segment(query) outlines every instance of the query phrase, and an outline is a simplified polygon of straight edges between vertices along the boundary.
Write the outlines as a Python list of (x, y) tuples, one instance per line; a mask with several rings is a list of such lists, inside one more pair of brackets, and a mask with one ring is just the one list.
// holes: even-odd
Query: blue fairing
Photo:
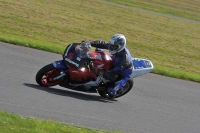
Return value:
[(57, 69), (63, 71), (68, 71), (68, 67), (67, 66), (63, 60), (59, 60), (54, 62), (53, 61), (53, 66)]
[(141, 59), (137, 59), (135, 58), (132, 60), (133, 62), (134, 69), (139, 69), (148, 68), (152, 68), (152, 65), (150, 61), (149, 60)]

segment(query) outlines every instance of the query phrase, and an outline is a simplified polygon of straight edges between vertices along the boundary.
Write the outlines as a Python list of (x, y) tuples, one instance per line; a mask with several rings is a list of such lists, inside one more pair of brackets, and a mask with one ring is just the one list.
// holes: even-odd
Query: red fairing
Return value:
[(89, 78), (95, 78), (96, 77), (92, 71), (86, 68), (82, 67), (78, 69), (76, 69), (72, 67), (68, 66), (69, 67), (69, 71), (70, 79), (74, 81), (83, 81), (88, 79)]
[(89, 53), (90, 57), (94, 58), (95, 60), (93, 63), (95, 67), (100, 68), (98, 69), (110, 70), (112, 66), (112, 59), (109, 54), (108, 54), (104, 52), (91, 52), (93, 53)]
[[(109, 54), (102, 52), (91, 52), (93, 53), (89, 53), (90, 57), (94, 58), (95, 60), (94, 62), (93, 60), (94, 67), (101, 69), (108, 70), (110, 70), (112, 65), (112, 59)], [(96, 77), (96, 75), (94, 75), (93, 71), (90, 70), (90, 69), (82, 67), (78, 69), (76, 69), (72, 67), (68, 66), (69, 67), (69, 71), (70, 79), (74, 81), (81, 81), (89, 79), (87, 78), (92, 78), (92, 79)]]

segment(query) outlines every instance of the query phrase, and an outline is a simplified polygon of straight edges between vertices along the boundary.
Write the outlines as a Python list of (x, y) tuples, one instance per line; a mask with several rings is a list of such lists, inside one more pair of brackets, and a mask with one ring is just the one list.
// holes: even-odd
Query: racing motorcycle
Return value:
[(116, 95), (110, 95), (107, 90), (108, 87), (111, 82), (107, 80), (102, 76), (98, 75), (95, 71), (99, 69), (106, 71), (107, 71), (111, 70), (112, 66), (112, 59), (110, 54), (101, 49), (96, 49), (95, 52), (88, 53), (92, 60), (88, 61), (86, 67), (81, 67), (77, 69), (70, 66), (66, 64), (64, 60), (64, 55), (62, 60), (55, 61), (52, 63), (45, 66), (38, 71), (35, 78), (37, 83), (41, 86), (48, 87), (58, 85), (65, 88), (69, 89), (91, 93), (97, 93), (102, 97), (108, 99), (112, 99), (120, 97), (128, 93), (133, 87), (134, 81), (133, 83), (133, 78), (146, 74), (152, 71), (153, 69), (153, 65), (151, 61), (146, 59), (136, 58), (132, 58), (133, 65), (131, 77), (122, 88), (120, 88)]

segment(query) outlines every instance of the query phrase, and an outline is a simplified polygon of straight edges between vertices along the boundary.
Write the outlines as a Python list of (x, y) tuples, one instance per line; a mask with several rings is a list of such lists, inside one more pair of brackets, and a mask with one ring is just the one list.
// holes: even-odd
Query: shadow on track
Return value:
[(67, 90), (63, 90), (54, 88), (49, 88), (40, 86), (35, 84), (25, 83), (23, 85), (39, 90), (45, 91), (50, 93), (53, 94), (57, 95), (70, 97), (82, 100), (94, 101), (105, 102), (109, 102), (109, 103), (117, 101), (118, 100), (111, 100), (105, 99), (99, 96), (93, 95), (92, 95), (89, 93), (84, 93), (77, 91), (73, 91), (72, 89), (72, 91), (65, 89)]

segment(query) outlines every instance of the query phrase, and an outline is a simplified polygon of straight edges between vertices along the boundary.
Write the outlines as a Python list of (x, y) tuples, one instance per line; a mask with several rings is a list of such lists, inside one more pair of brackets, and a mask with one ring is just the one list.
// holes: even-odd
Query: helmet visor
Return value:
[(114, 51), (112, 50), (116, 50), (120, 47), (118, 45), (114, 44), (110, 44), (109, 46), (109, 50)]

